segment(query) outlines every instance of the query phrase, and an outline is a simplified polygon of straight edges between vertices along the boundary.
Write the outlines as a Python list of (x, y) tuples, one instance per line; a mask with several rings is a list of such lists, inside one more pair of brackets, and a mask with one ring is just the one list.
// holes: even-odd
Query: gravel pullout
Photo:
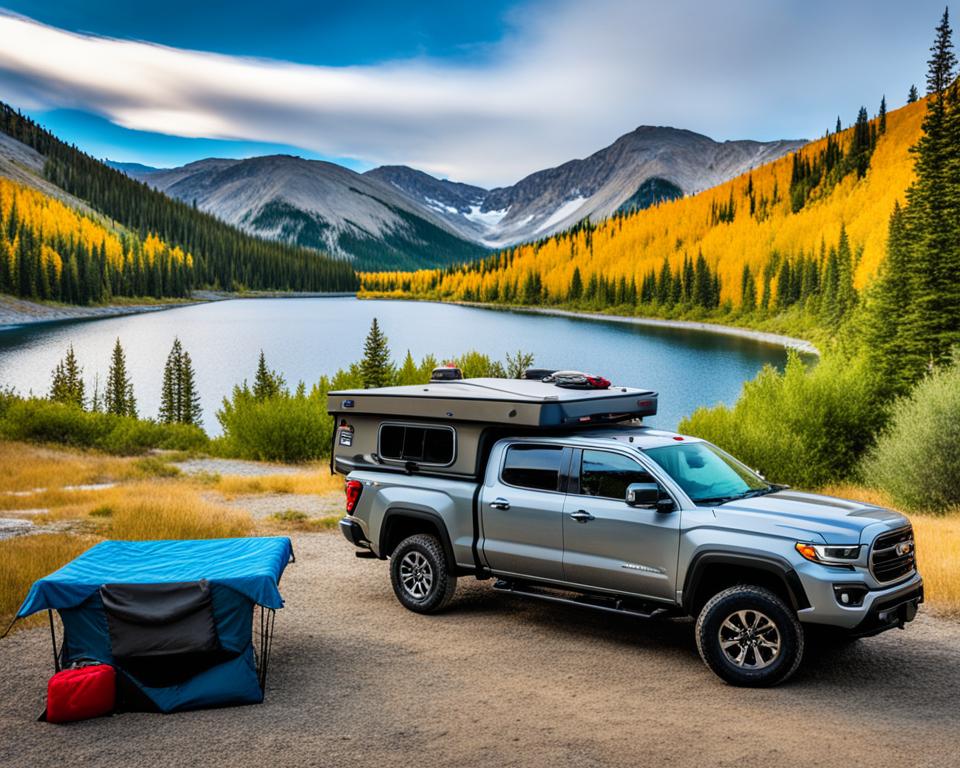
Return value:
[(955, 766), (960, 749), (960, 625), (922, 615), (904, 632), (893, 631), (842, 649), (812, 651), (792, 683), (770, 690), (737, 689), (722, 684), (698, 659), (690, 621), (646, 622), (526, 601), (493, 593), (487, 584), (463, 577), (449, 612), (429, 618), (408, 612), (392, 597), (386, 563), (353, 558), (352, 548), (336, 533), (295, 537), (296, 562), (289, 567), (281, 586), (287, 606), (278, 614), (266, 701), (261, 705), (162, 716), (130, 713), (62, 727), (37, 722), (51, 668), (49, 637), (44, 626), (15, 633), (0, 644), (0, 765), (11, 768), (62, 768), (66, 765), (129, 768), (140, 766), (490, 766), (651, 766), (671, 768), (681, 766), (870, 766)]

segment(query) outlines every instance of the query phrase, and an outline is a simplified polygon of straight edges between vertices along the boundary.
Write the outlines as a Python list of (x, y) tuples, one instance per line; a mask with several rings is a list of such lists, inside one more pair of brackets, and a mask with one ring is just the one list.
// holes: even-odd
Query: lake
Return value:
[(602, 375), (617, 384), (641, 386), (660, 391), (659, 414), (648, 422), (670, 429), (698, 406), (734, 402), (744, 384), (767, 362), (782, 368), (787, 356), (782, 348), (751, 340), (697, 331), (636, 326), (620, 323), (481, 309), (448, 304), (340, 298), (241, 299), (178, 307), (167, 311), (94, 320), (72, 321), (0, 329), (0, 386), (12, 386), (21, 393), (46, 394), (52, 370), (71, 342), (83, 367), (89, 395), (96, 371), (104, 382), (114, 341), (119, 337), (125, 349), (140, 416), (157, 416), (163, 366), (175, 335), (179, 337), (194, 361), (207, 431), (215, 435), (221, 430), (214, 414), (235, 383), (253, 379), (259, 352), (263, 348), (269, 365), (283, 373), (288, 383), (312, 382), (358, 359), (372, 319), (378, 318), (397, 361), (410, 349), (416, 359), (433, 352), (440, 361), (472, 349), (500, 358), (519, 349), (534, 353), (536, 366), (584, 370)]

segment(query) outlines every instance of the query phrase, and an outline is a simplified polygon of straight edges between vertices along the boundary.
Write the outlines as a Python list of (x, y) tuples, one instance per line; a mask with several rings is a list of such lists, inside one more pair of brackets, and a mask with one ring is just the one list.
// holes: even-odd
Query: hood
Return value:
[(862, 536), (866, 529), (875, 526), (881, 529), (894, 529), (908, 524), (908, 520), (900, 513), (869, 504), (823, 495), (785, 490), (762, 496), (729, 502), (716, 507), (717, 518), (730, 524), (752, 528), (761, 528), (765, 524), (773, 527), (775, 534), (829, 544), (851, 544), (872, 540), (877, 531), (873, 531), (866, 537)]

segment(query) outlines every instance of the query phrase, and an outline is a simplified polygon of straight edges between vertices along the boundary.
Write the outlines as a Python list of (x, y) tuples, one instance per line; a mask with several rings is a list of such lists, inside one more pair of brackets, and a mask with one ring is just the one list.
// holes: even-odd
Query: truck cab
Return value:
[(856, 502), (793, 491), (770, 482), (707, 441), (645, 426), (641, 419), (656, 407), (657, 394), (643, 389), (603, 387), (559, 388), (551, 381), (453, 380), (433, 386), (331, 393), (331, 410), (338, 419), (332, 468), (346, 475), (347, 513), (340, 528), (362, 557), (391, 558), (391, 583), (400, 602), (411, 610), (429, 614), (448, 607), (460, 576), (492, 579), (498, 592), (642, 617), (694, 616), (698, 646), (705, 663), (725, 681), (740, 685), (771, 685), (787, 679), (800, 664), (806, 634), (817, 628), (854, 637), (873, 634), (911, 621), (923, 596), (909, 521), (897, 512)]

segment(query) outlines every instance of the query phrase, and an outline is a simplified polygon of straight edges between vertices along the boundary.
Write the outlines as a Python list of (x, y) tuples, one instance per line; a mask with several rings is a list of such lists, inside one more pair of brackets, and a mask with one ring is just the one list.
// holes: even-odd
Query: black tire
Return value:
[(802, 660), (804, 645), (804, 632), (793, 611), (779, 596), (764, 588), (748, 585), (738, 585), (724, 590), (711, 598), (702, 609), (696, 623), (696, 643), (702, 659), (714, 673), (731, 685), (750, 687), (769, 687), (783, 682), (793, 675)]
[(451, 572), (450, 563), (438, 539), (429, 534), (418, 534), (409, 537), (401, 542), (392, 553), (390, 566), (391, 582), (397, 598), (403, 606), (414, 612), (427, 614), (442, 611), (450, 602), (456, 589), (457, 579)]

